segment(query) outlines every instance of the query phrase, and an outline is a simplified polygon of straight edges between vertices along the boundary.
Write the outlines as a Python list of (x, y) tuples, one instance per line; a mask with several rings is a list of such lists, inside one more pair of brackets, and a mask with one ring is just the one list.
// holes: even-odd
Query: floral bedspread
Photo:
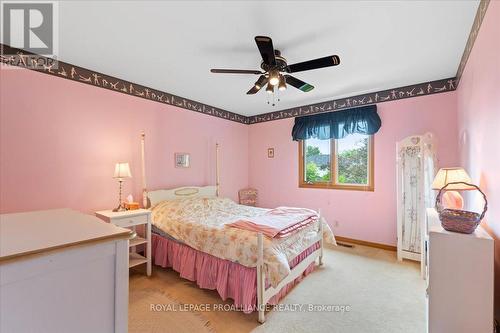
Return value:
[[(224, 225), (235, 221), (242, 217), (250, 217), (264, 214), (268, 209), (239, 205), (227, 198), (207, 197), (203, 198), (187, 198), (163, 201), (152, 208), (152, 221), (153, 225), (174, 238), (196, 249), (220, 258), (230, 260), (248, 267), (256, 267), (257, 261), (257, 238), (255, 232), (228, 227)], [(271, 285), (275, 286), (291, 272), (288, 262), (314, 243), (313, 239), (317, 233), (319, 223), (314, 223), (285, 238), (271, 239), (264, 237), (264, 260), (266, 276)], [(332, 243), (336, 242), (328, 225), (323, 221), (324, 241)]]

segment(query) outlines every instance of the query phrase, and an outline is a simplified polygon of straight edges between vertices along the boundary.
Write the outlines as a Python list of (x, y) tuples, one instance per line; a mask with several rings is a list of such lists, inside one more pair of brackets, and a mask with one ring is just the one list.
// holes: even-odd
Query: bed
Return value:
[[(165, 267), (170, 267), (179, 272), (181, 277), (196, 282), (200, 288), (216, 290), (223, 300), (232, 298), (235, 309), (248, 313), (258, 310), (258, 319), (262, 324), (265, 320), (265, 311), (275, 304), (308, 274), (314, 270), (316, 260), (322, 266), (323, 248), (324, 241), (335, 243), (333, 234), (318, 211), (311, 220), (284, 234), (271, 238), (260, 232), (234, 227), (233, 222), (243, 219), (260, 218), (272, 210), (262, 208), (239, 205), (229, 199), (219, 197), (219, 187), (218, 162), (217, 164), (216, 186), (187, 186), (178, 188), (147, 191), (145, 185), (145, 176), (143, 172), (144, 206), (152, 210), (152, 246), (153, 264)], [(216, 150), (216, 161), (218, 161), (218, 144)], [(144, 134), (142, 144), (144, 148)]]

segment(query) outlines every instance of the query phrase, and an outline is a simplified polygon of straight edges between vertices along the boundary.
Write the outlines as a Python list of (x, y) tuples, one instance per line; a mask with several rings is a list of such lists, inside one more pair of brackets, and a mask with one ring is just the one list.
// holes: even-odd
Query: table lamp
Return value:
[(117, 163), (115, 166), (115, 170), (113, 178), (114, 178), (118, 179), (119, 183), (119, 204), (117, 208), (113, 209), (114, 212), (122, 211), (126, 210), (122, 203), (122, 184), (125, 178), (131, 178), (130, 168), (128, 163)]
[[(472, 180), (464, 169), (459, 167), (454, 167), (450, 168), (441, 168), (438, 172), (432, 184), (432, 188), (435, 190), (439, 190), (449, 183), (459, 182), (463, 182), (471, 184)], [(452, 184), (447, 187), (441, 199), (445, 207), (453, 209), (462, 209), (464, 204), (463, 198), (458, 191), (471, 190), (475, 190), (476, 188), (472, 186), (464, 184)]]

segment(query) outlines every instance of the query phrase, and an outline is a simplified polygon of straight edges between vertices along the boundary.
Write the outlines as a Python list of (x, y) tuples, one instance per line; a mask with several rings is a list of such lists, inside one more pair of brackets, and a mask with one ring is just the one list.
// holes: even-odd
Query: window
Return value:
[(299, 187), (312, 188), (324, 188), (354, 190), (370, 191), (374, 191), (374, 169), (373, 162), (374, 158), (373, 147), (373, 136), (360, 134), (352, 134), (342, 139), (334, 139), (326, 140), (310, 139), (299, 141)]

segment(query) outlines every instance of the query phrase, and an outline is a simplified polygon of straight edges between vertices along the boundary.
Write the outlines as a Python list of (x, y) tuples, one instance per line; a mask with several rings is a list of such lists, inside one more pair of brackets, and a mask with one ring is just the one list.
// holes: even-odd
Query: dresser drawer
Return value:
[(137, 225), (140, 225), (148, 223), (148, 215), (140, 215), (136, 216), (119, 218), (113, 218), (111, 222), (117, 226), (122, 227), (129, 227)]

